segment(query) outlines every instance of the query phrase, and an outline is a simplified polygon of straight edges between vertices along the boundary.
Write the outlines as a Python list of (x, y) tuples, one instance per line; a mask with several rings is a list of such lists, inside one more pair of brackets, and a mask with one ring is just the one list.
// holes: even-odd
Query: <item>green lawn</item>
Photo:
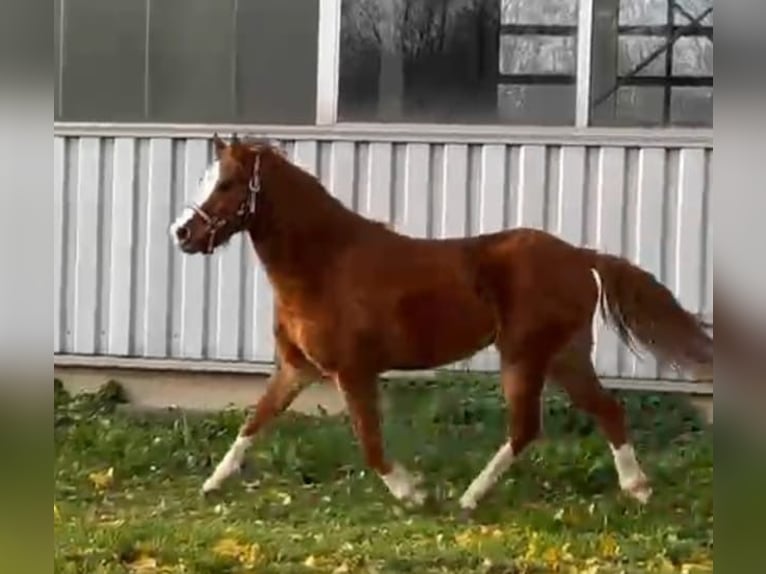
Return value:
[(564, 398), (552, 393), (546, 401), (545, 438), (525, 453), (486, 499), (471, 522), (460, 518), (456, 499), (499, 446), (505, 430), (505, 412), (495, 383), (460, 379), (433, 384), (386, 386), (386, 436), (388, 453), (425, 476), (432, 498), (425, 509), (410, 510), (395, 503), (378, 478), (366, 471), (346, 418), (286, 415), (263, 435), (252, 451), (246, 475), (232, 479), (221, 493), (205, 501), (198, 493), (202, 482), (232, 440), (242, 416), (237, 411), (198, 417), (175, 411), (139, 417), (115, 409), (116, 393), (107, 387), (97, 395), (73, 397), (56, 390), (54, 526), (56, 572), (181, 572), (204, 573), (245, 572), (509, 573), (514, 572), (712, 572), (713, 546), (713, 436), (683, 399), (635, 394), (624, 395), (640, 460), (653, 482), (655, 495), (644, 509), (619, 492), (609, 449), (588, 418), (572, 410)]

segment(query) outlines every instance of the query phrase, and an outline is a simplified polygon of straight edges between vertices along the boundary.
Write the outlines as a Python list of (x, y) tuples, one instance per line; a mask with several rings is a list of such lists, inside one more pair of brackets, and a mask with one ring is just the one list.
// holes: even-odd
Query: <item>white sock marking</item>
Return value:
[(627, 443), (617, 448), (610, 445), (619, 479), (619, 483), (621, 488), (642, 503), (646, 503), (652, 492), (648, 484), (648, 481), (637, 460), (633, 446)]
[(244, 458), (246, 452), (252, 443), (252, 437), (248, 437), (238, 436), (208, 479), (204, 483), (202, 488), (203, 492), (208, 492), (219, 489), (221, 485), (226, 479), (239, 470)]
[(405, 500), (413, 502), (417, 505), (421, 505), (425, 500), (425, 492), (417, 488), (420, 481), (402, 466), (395, 461), (389, 474), (381, 475), (381, 479), (395, 498), (399, 500)]
[[(216, 160), (207, 167), (199, 181), (194, 200), (197, 205), (202, 205), (212, 193), (220, 176), (220, 163)], [(188, 207), (184, 207), (183, 211), (169, 227), (169, 232), (174, 242), (178, 243), (176, 232), (178, 229), (188, 223), (194, 215), (194, 211)]]
[(474, 480), (462, 496), (459, 502), (460, 506), (465, 509), (475, 509), (479, 501), (487, 492), (507, 470), (513, 462), (514, 456), (510, 442), (506, 442), (500, 448), (480, 473)]

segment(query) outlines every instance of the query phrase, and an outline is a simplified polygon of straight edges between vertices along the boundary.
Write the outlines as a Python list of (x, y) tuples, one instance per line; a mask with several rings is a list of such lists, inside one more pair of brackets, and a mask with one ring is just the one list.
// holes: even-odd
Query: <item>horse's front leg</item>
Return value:
[(377, 473), (390, 492), (396, 499), (419, 506), (425, 501), (426, 493), (419, 487), (420, 479), (412, 474), (404, 467), (396, 461), (388, 461), (385, 456), (381, 433), (381, 419), (379, 407), (377, 380), (375, 376), (347, 375), (336, 376), (336, 382), (345, 396), (355, 434), (362, 448), (366, 464)]
[(255, 406), (240, 429), (237, 437), (227, 452), (204, 483), (202, 488), (203, 494), (219, 489), (224, 481), (232, 475), (240, 470), (246, 453), (253, 441), (254, 435), (277, 416), (286, 410), (303, 389), (311, 383), (317, 380), (318, 376), (313, 370), (303, 367), (298, 367), (283, 361), (270, 378), (266, 391)]

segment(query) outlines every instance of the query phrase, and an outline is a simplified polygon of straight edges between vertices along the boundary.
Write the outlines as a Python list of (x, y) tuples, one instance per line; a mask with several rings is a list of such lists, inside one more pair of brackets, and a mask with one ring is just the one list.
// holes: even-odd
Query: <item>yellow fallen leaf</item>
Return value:
[(148, 574), (157, 571), (158, 566), (156, 558), (146, 555), (140, 555), (137, 559), (127, 564), (127, 568), (132, 572), (138, 574)]
[(462, 547), (466, 547), (471, 545), (475, 539), (475, 536), (471, 530), (469, 529), (455, 535), (455, 540), (458, 545)]
[(713, 572), (713, 561), (707, 561), (700, 563), (686, 563), (682, 564), (681, 569), (682, 574), (700, 574), (709, 572)]
[(231, 538), (223, 538), (217, 542), (213, 549), (213, 553), (221, 557), (230, 558), (236, 560), (246, 566), (251, 567), (257, 563), (260, 557), (260, 547), (256, 544), (249, 544), (241, 543), (235, 539)]
[(617, 556), (620, 552), (620, 548), (617, 542), (614, 537), (610, 534), (606, 534), (600, 538), (599, 549), (599, 553), (602, 558), (613, 558)]
[(113, 467), (111, 467), (105, 471), (95, 472), (89, 474), (88, 478), (93, 484), (96, 488), (101, 490), (109, 488), (113, 484), (114, 480), (114, 471)]
[(659, 555), (653, 561), (656, 566), (660, 572), (675, 572), (677, 571), (674, 565), (667, 557), (663, 555)]
[(317, 563), (317, 559), (313, 555), (309, 555), (304, 561), (304, 565), (309, 568), (312, 568), (316, 567)]
[(547, 565), (554, 570), (558, 570), (561, 560), (561, 555), (557, 547), (549, 547), (542, 553), (542, 558)]
[(347, 574), (351, 570), (346, 562), (344, 562), (333, 570), (333, 574)]

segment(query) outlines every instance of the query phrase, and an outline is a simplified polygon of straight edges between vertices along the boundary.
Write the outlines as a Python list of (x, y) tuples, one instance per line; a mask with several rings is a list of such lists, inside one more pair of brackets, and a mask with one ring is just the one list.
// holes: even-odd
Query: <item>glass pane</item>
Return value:
[(663, 121), (664, 93), (664, 87), (623, 87), (617, 90), (615, 116), (615, 125), (650, 126), (662, 125)]
[(63, 36), (64, 48), (62, 59), (63, 70), (62, 95), (57, 119), (76, 120), (125, 121), (142, 119), (144, 110), (144, 91), (146, 3), (133, 0), (65, 0), (64, 5), (64, 27)]
[(318, 0), (66, 0), (63, 84), (64, 95), (56, 119), (92, 121), (136, 121), (205, 123), (212, 122), (313, 123), (315, 115)]
[(671, 120), (674, 125), (679, 125), (693, 127), (703, 126), (712, 127), (713, 123), (713, 87), (678, 87), (672, 89), (671, 100)]
[(502, 24), (537, 24), (560, 25), (576, 25), (578, 0), (547, 0), (543, 2), (532, 0), (501, 0), (502, 6)]
[(576, 50), (576, 39), (572, 37), (542, 36), (502, 36), (500, 46), (500, 71), (504, 74), (527, 74), (550, 73), (575, 74)]
[(680, 76), (713, 76), (713, 44), (707, 37), (684, 37), (678, 39), (674, 46), (673, 55), (673, 74)]
[(318, 0), (239, 0), (237, 20), (237, 51), (238, 55), (237, 78), (239, 110), (237, 118), (242, 121), (255, 123), (313, 124), (315, 120), (316, 96), (318, 21)]
[[(689, 16), (696, 18), (701, 15), (707, 10), (713, 6), (712, 0), (676, 0), (676, 4), (679, 9), (676, 9), (674, 15), (674, 24), (681, 25), (689, 24), (690, 20)], [(713, 26), (713, 13), (712, 11), (701, 20), (700, 24), (708, 26)]]
[(619, 25), (663, 25), (667, 23), (667, 4), (668, 0), (620, 0), (619, 9)]
[(156, 121), (183, 122), (208, 122), (223, 121), (233, 116), (235, 111), (233, 73), (234, 37), (234, 0), (161, 0), (152, 3), (149, 31), (150, 54), (149, 67), (150, 118)]
[[(635, 69), (660, 48), (666, 44), (666, 40), (662, 38), (638, 36), (620, 36), (619, 41), (618, 71), (621, 76), (627, 75)], [(640, 76), (665, 76), (665, 68), (666, 50), (663, 50), (635, 75)]]
[(54, 0), (54, 27), (53, 44), (54, 64), (53, 68), (54, 84), (54, 120), (59, 118), (60, 110), (60, 101), (59, 97), (60, 83), (60, 79), (61, 53), (60, 49), (61, 41), (61, 25), (63, 21), (61, 13), (62, 7), (62, 0)]
[[(499, 86), (498, 73), (571, 73), (574, 69), (574, 39), (558, 37), (510, 37), (500, 34), (501, 3), (496, 0), (343, 0), (341, 26), (339, 116), (342, 121), (452, 122), (463, 123), (536, 123), (532, 118), (525, 118), (517, 112), (532, 108), (524, 105), (509, 108), (505, 94), (512, 88)], [(560, 94), (573, 94), (564, 106), (574, 109), (574, 90), (560, 89)], [(550, 109), (548, 118), (566, 118), (571, 114)], [(565, 7), (575, 2), (554, 2)], [(511, 1), (504, 6), (522, 5)]]
[(574, 107), (572, 103), (575, 97), (575, 86), (541, 86), (502, 86), (498, 88), (500, 120), (510, 123), (526, 123), (538, 125), (568, 125), (574, 123)]

